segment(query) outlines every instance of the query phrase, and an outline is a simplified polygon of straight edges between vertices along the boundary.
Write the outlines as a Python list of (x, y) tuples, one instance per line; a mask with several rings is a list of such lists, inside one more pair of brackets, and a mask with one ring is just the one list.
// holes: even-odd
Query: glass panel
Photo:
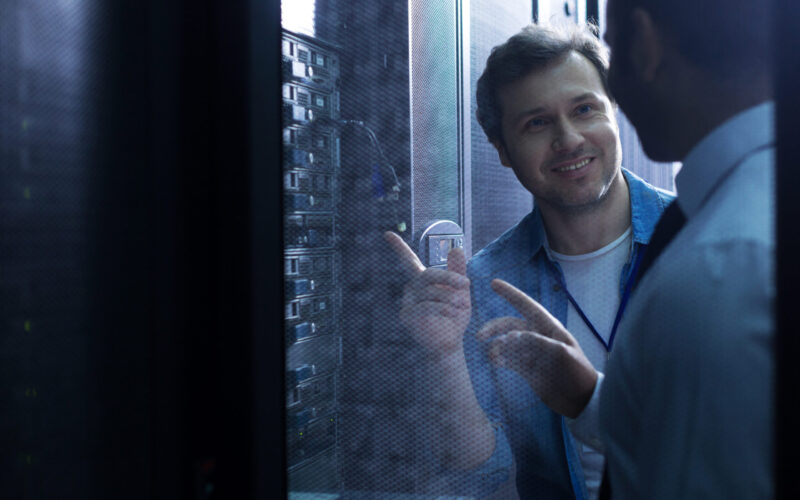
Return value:
[[(480, 487), (457, 488), (433, 456), (430, 393), (435, 392), (437, 383), (423, 367), (431, 360), (410, 331), (400, 324), (401, 296), (410, 275), (384, 239), (384, 231), (394, 231), (419, 256), (425, 266), (446, 266), (447, 251), (455, 246), (464, 247), (468, 258), (504, 233), (532, 210), (534, 199), (509, 168), (503, 166), (476, 119), (475, 89), (491, 49), (518, 31), (545, 2), (484, 0), (452, 0), (416, 1), (321, 0), (283, 7), (283, 177), (284, 195), (287, 381), (286, 394), (289, 488), (295, 498), (324, 494), (346, 498), (431, 498), (482, 495)], [(550, 2), (576, 23), (586, 14), (586, 1), (572, 1), (564, 11), (562, 2)], [(518, 498), (513, 474), (496, 488), (493, 498)], [(635, 171), (643, 161), (637, 143), (622, 141)]]

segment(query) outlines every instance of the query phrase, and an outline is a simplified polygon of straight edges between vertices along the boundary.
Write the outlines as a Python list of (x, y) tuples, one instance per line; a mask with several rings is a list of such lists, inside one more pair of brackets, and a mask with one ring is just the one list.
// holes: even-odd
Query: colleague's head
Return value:
[(622, 182), (620, 173), (621, 153), (614, 105), (609, 96), (607, 85), (607, 58), (605, 50), (590, 27), (564, 26), (553, 28), (531, 25), (493, 49), (477, 87), (478, 120), (487, 136), (497, 150), (502, 164), (513, 169), (518, 179), (535, 197), (538, 205), (563, 210), (586, 210), (599, 205), (606, 198), (614, 182)]
[(609, 72), (609, 86), (617, 102), (636, 128), (646, 153), (656, 160), (680, 160), (689, 146), (699, 138), (690, 136), (704, 131), (702, 127), (686, 126), (698, 122), (708, 128), (718, 124), (712, 123), (769, 97), (770, 85), (769, 8), (761, 0), (671, 0), (608, 0), (606, 40), (611, 48), (611, 66)]

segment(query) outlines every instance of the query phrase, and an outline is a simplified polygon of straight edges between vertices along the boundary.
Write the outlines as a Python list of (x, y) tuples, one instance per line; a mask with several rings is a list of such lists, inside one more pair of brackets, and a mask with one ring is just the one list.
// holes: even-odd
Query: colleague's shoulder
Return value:
[(698, 243), (706, 245), (710, 244), (729, 243), (733, 241), (746, 241), (752, 244), (773, 247), (775, 238), (774, 232), (775, 212), (773, 151), (765, 151), (759, 155), (753, 157), (739, 166), (710, 197), (697, 216), (698, 233), (697, 238)]
[(687, 223), (645, 277), (637, 294), (647, 295), (647, 280), (657, 284), (652, 307), (667, 308), (670, 303), (675, 303), (674, 311), (699, 309), (698, 315), (712, 304), (721, 303), (738, 294), (744, 297), (746, 293), (762, 293), (771, 287), (770, 269), (774, 266), (774, 218), (773, 173), (768, 158), (755, 158), (733, 171), (711, 195), (696, 214), (690, 215)]

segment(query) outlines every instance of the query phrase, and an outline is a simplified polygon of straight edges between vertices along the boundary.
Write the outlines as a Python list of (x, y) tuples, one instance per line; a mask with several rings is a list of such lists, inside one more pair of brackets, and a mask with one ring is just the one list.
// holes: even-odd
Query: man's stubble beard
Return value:
[(621, 175), (621, 167), (618, 165), (613, 169), (602, 180), (601, 186), (604, 187), (596, 198), (580, 203), (568, 200), (567, 197), (563, 196), (555, 189), (541, 194), (538, 198), (540, 203), (544, 203), (561, 213), (567, 215), (581, 215), (602, 209), (611, 198), (614, 189), (618, 189), (616, 178)]

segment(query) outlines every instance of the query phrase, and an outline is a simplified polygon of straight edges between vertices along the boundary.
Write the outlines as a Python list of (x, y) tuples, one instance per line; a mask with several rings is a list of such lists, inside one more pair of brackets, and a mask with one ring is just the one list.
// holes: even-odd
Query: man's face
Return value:
[(575, 51), (540, 70), (534, 71), (522, 79), (499, 89), (498, 95), (502, 111), (502, 129), (504, 144), (497, 144), (502, 164), (512, 168), (520, 182), (535, 196), (537, 204), (563, 211), (585, 210), (598, 205), (605, 197), (619, 169), (621, 161), (621, 149), (613, 106), (605, 92), (598, 72), (588, 59)]
[(637, 77), (631, 61), (632, 33), (634, 32), (629, 15), (617, 11), (617, 6), (614, 0), (608, 0), (607, 5), (605, 40), (611, 50), (611, 56), (608, 79), (610, 90), (620, 108), (635, 128), (643, 149), (650, 158), (657, 161), (672, 161), (678, 159), (670, 152), (665, 116), (662, 107), (661, 101), (648, 85)]

